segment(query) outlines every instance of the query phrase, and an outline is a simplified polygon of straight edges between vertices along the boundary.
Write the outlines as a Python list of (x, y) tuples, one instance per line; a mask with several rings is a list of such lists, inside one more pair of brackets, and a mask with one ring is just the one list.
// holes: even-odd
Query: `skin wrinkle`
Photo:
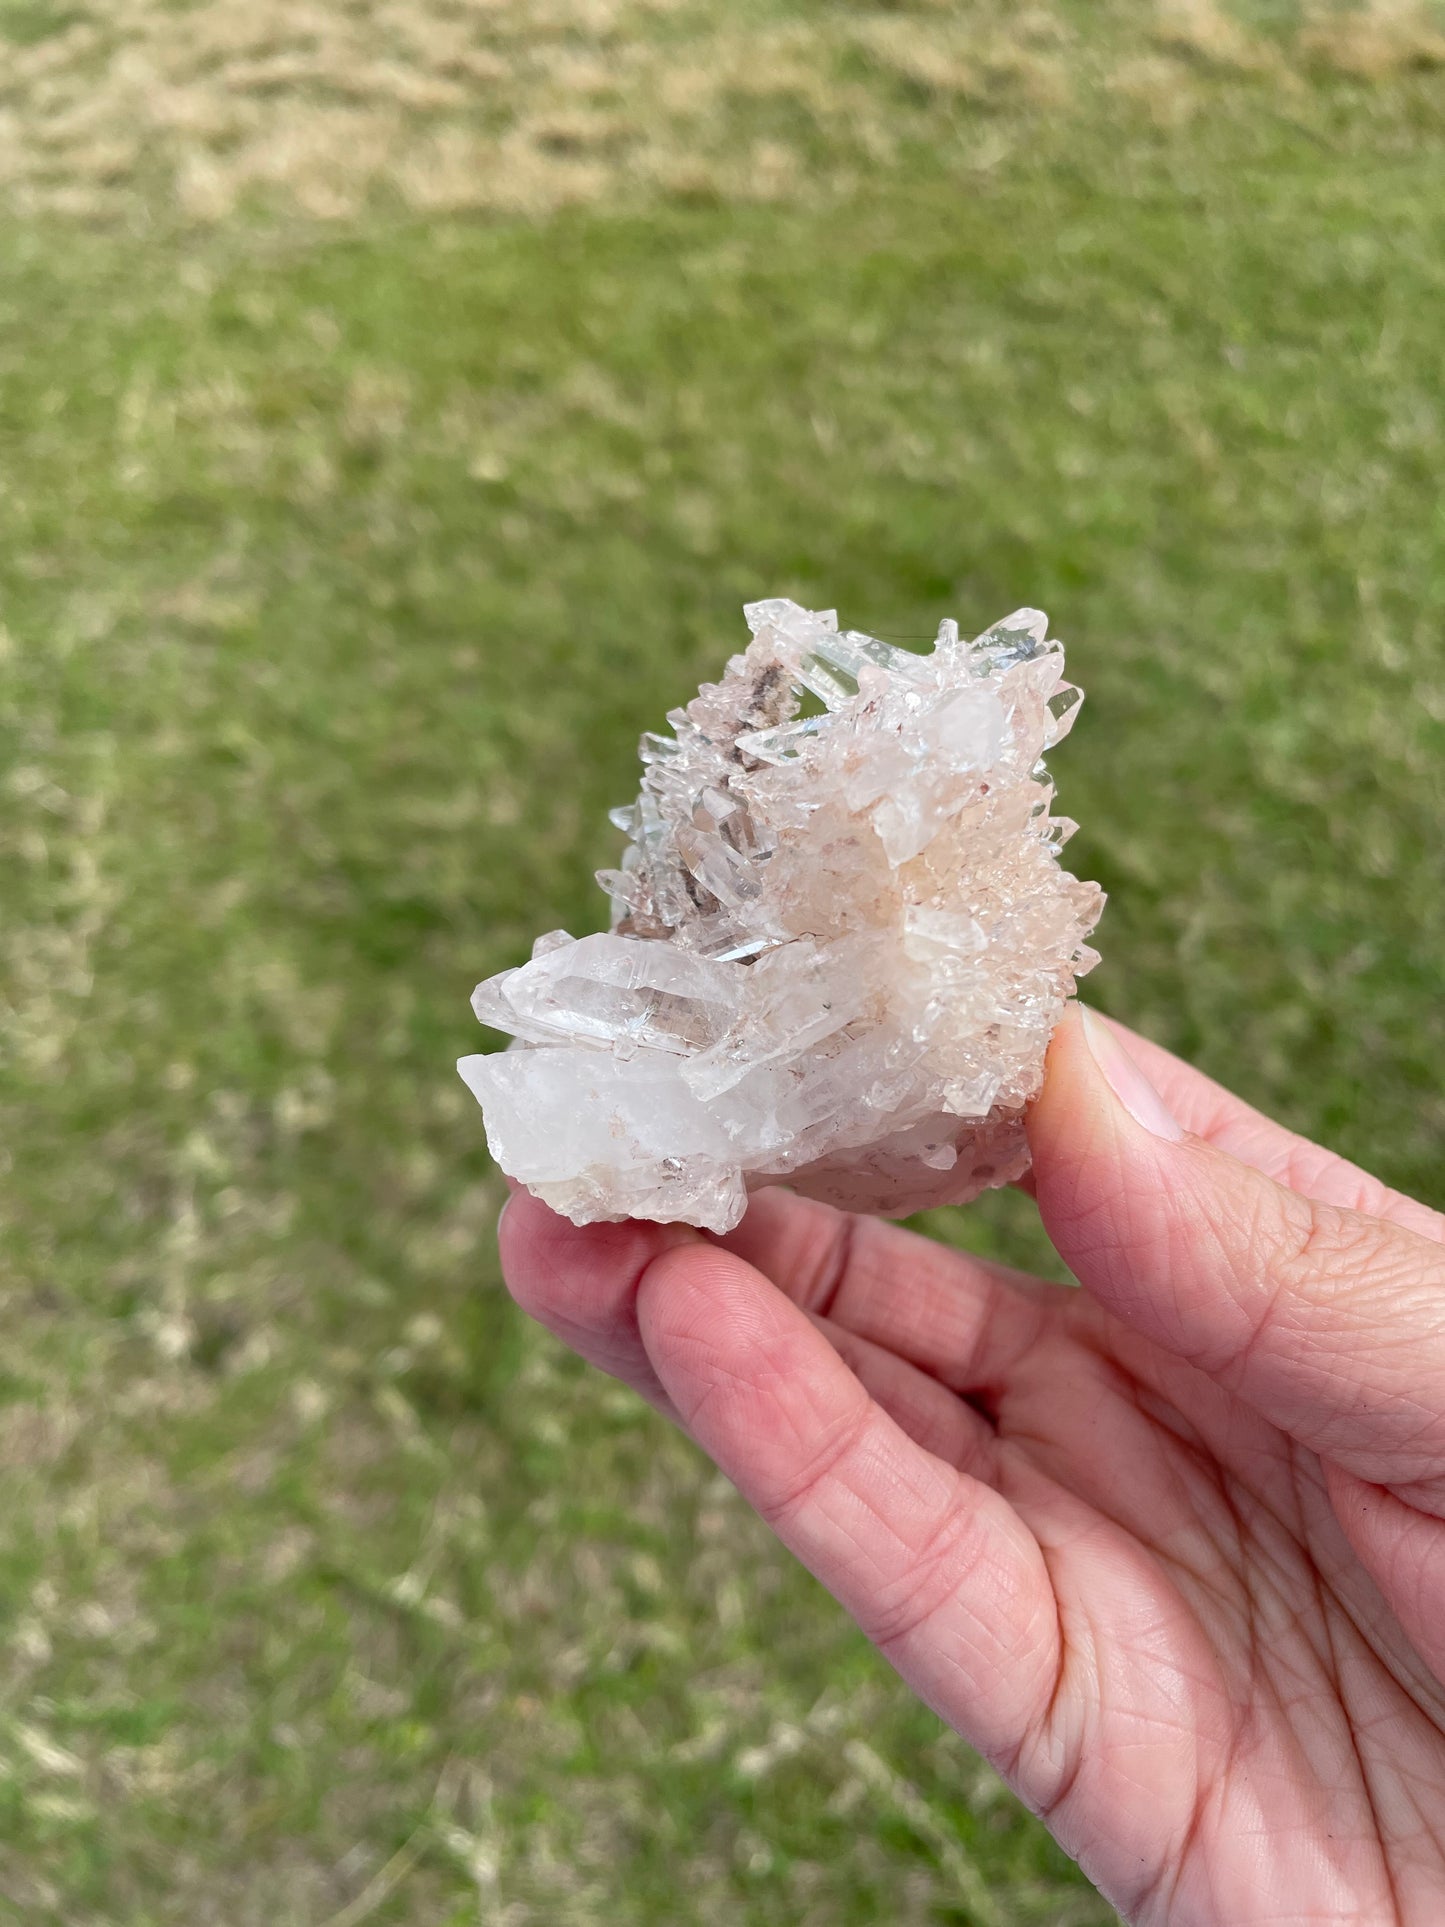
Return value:
[[(1215, 1494), (1239, 1542), (1243, 1537), (1243, 1528), (1238, 1510), (1228, 1490), (1228, 1482), (1221, 1468), (1195, 1452), (1195, 1468), (1202, 1477), (1207, 1488)], [(1116, 1394), (1134, 1404), (1139, 1409), (1137, 1382), (1131, 1379), (1101, 1347), (1093, 1346), (1093, 1355), (1105, 1371)], [(1191, 1505), (1198, 1505), (1198, 1486), (1181, 1473), (1176, 1487), (1180, 1494), (1187, 1497)], [(1160, 1548), (1160, 1556), (1179, 1561), (1181, 1569), (1198, 1578), (1193, 1569), (1184, 1562), (1183, 1553)], [(1006, 1435), (1011, 1444), (1027, 1443), (1026, 1438), (1011, 1420), (1006, 1426)], [(1282, 1520), (1276, 1520), (1282, 1530), (1290, 1535), (1291, 1543), (1297, 1543), (1297, 1533)], [(1113, 1516), (1122, 1529), (1129, 1530), (1129, 1522), (1114, 1512)], [(1243, 1569), (1242, 1556), (1236, 1563), (1236, 1571)], [(1260, 1495), (1260, 1504), (1267, 1511), (1267, 1501)]]
[(1445, 1480), (1433, 1479), (1429, 1481), (1398, 1483), (1393, 1481), (1379, 1489), (1385, 1490), (1423, 1518), (1436, 1522), (1445, 1522)]
[[(1325, 1597), (1322, 1579), (1317, 1569), (1311, 1569), (1318, 1618), (1323, 1627), (1328, 1647), (1331, 1676), (1340, 1703), (1345, 1704), (1345, 1693), (1329, 1605)], [(1353, 1727), (1347, 1723), (1347, 1733), (1355, 1759), (1359, 1783), (1368, 1807), (1377, 1840), (1384, 1840), (1386, 1833), (1368, 1765)], [(1381, 1851), (1379, 1857), (1381, 1874), (1387, 1886), (1396, 1923), (1402, 1920), (1401, 1897), (1387, 1856)]]
[(1201, 1462), (1209, 1459), (1208, 1469), (1212, 1476), (1218, 1476), (1218, 1469), (1208, 1452), (1207, 1445), (1200, 1431), (1176, 1405), (1158, 1396), (1148, 1384), (1121, 1371), (1120, 1376), (1129, 1382), (1131, 1398), (1141, 1417), (1149, 1424), (1167, 1433), (1177, 1446)]
[(1405, 1540), (1401, 1549), (1409, 1569), (1405, 1584), (1415, 1604), (1415, 1611), (1421, 1619), (1425, 1618), (1429, 1606), (1434, 1605), (1438, 1613), (1440, 1601), (1445, 1600), (1445, 1535), (1435, 1534), (1428, 1537), (1420, 1534), (1421, 1542), (1412, 1552), (1410, 1538)]
[(848, 1318), (852, 1328), (880, 1343), (886, 1338), (951, 1393), (995, 1400), (1010, 1372), (1036, 1342), (1046, 1316), (1042, 1309), (1007, 1300), (1005, 1284), (983, 1274), (966, 1312), (955, 1303), (947, 1316), (942, 1309), (928, 1318), (915, 1317), (915, 1309), (926, 1300), (923, 1293), (895, 1293), (891, 1314), (872, 1296), (856, 1311), (847, 1285), (839, 1295), (835, 1315)]
[[(1035, 1723), (1036, 1732), (1047, 1734), (1060, 1728), (1060, 1707), (1065, 1684), (1082, 1663), (1078, 1642), (1072, 1639), (1065, 1620), (1059, 1587), (1055, 1584), (1052, 1590), (1055, 1615), (1055, 1661), (1047, 1698)], [(1079, 1775), (1083, 1758), (1083, 1746), (1081, 1741), (1065, 1752), (1064, 1778), (1047, 1795), (1029, 1800), (1035, 1815), (1047, 1823), (1066, 1803)], [(1041, 1543), (1040, 1549), (1046, 1566), (1052, 1575), (1050, 1547)], [(1017, 1757), (1013, 1764), (1017, 1771)]]
[(1078, 1195), (1083, 1161), (1074, 1177), (1071, 1191), (1066, 1191), (1057, 1214), (1070, 1226), (1070, 1248), (1076, 1259), (1096, 1261), (1097, 1267), (1157, 1281), (1168, 1278), (1170, 1253), (1167, 1238), (1157, 1226), (1149, 1229), (1143, 1250), (1136, 1249), (1134, 1240), (1120, 1223), (1120, 1199), (1106, 1192), (1091, 1202)]
[[(701, 1372), (693, 1365), (691, 1375), (702, 1380), (702, 1387), (696, 1400), (682, 1415), (688, 1430), (694, 1430), (713, 1404), (726, 1401), (725, 1394), (750, 1391), (752, 1382), (715, 1356), (709, 1356), (706, 1344), (694, 1336), (686, 1339), (674, 1333), (673, 1343), (682, 1342), (703, 1355), (707, 1362)], [(842, 1450), (852, 1442), (851, 1435), (866, 1430), (871, 1416), (867, 1404), (859, 1403), (852, 1408), (839, 1430)], [(832, 1457), (832, 1446), (825, 1446), (820, 1454), (819, 1473), (804, 1475), (796, 1496), (801, 1502), (819, 1482), (819, 1477), (828, 1470), (827, 1461)], [(765, 1376), (785, 1383), (785, 1375), (773, 1364)], [(781, 1519), (788, 1508), (786, 1498), (778, 1505), (776, 1517)]]
[[(1428, 1867), (1429, 1855), (1438, 1848), (1439, 1820), (1437, 1812), (1427, 1812), (1421, 1804), (1416, 1782), (1412, 1779), (1401, 1783), (1396, 1791), (1406, 1798), (1417, 1822), (1413, 1834), (1400, 1836), (1408, 1841), (1413, 1841), (1418, 1849), (1424, 1849), (1417, 1857)], [(1398, 1819), (1395, 1823), (1397, 1834), (1399, 1830)]]
[[(1175, 1569), (1186, 1583), (1187, 1590), (1203, 1592), (1213, 1600), (1216, 1610), (1228, 1609), (1231, 1603), (1214, 1575), (1200, 1565), (1191, 1563), (1184, 1548), (1161, 1550), (1155, 1547), (1155, 1554)], [(1223, 1495), (1224, 1506), (1232, 1521), (1237, 1556), (1232, 1563), (1234, 1576), (1242, 1575), (1248, 1564), (1244, 1550), (1247, 1541), (1257, 1538), (1225, 1491)], [(1246, 1593), (1248, 1608), (1245, 1621), (1246, 1635), (1255, 1633), (1257, 1602)], [(1252, 1655), (1260, 1649), (1258, 1638), (1246, 1636), (1245, 1649)], [(1284, 1590), (1282, 1585), (1276, 1589), (1280, 1598), (1284, 1599)], [(1191, 1536), (1190, 1546), (1195, 1545)]]
[[(1292, 1543), (1303, 1544), (1317, 1538), (1322, 1523), (1334, 1524), (1335, 1518), (1315, 1456), (1296, 1446), (1302, 1468), (1305, 1462), (1317, 1468), (1315, 1478), (1316, 1503), (1310, 1510), (1319, 1516), (1308, 1519), (1303, 1511), (1289, 1518), (1274, 1504), (1266, 1487), (1251, 1477), (1236, 1457), (1235, 1476), (1253, 1495), (1262, 1512), (1270, 1517)], [(1388, 1612), (1383, 1601), (1371, 1588), (1370, 1611), (1351, 1612), (1351, 1619), (1383, 1664), (1393, 1670), (1398, 1662), (1392, 1653), (1377, 1646), (1379, 1624), (1388, 1622)], [(1297, 1507), (1301, 1505), (1303, 1487), (1297, 1475), (1290, 1482)], [(1402, 1689), (1420, 1691), (1420, 1682), (1401, 1680)], [(1343, 1601), (1348, 1611), (1350, 1603), (1347, 1596)]]
[[(1179, 1571), (1186, 1574), (1193, 1588), (1215, 1595), (1217, 1610), (1223, 1610), (1242, 1620), (1242, 1632), (1252, 1672), (1261, 1644), (1259, 1637), (1259, 1601), (1252, 1586), (1243, 1588), (1242, 1608), (1228, 1597), (1204, 1557), (1193, 1563), (1186, 1562), (1183, 1547), (1177, 1551), (1171, 1548), (1162, 1555)], [(1193, 1499), (1200, 1483), (1204, 1485), (1216, 1502), (1232, 1540), (1234, 1552), (1231, 1576), (1237, 1581), (1247, 1568), (1246, 1545), (1250, 1536), (1240, 1509), (1221, 1470), (1212, 1467), (1196, 1465)], [(1197, 1537), (1191, 1536), (1188, 1550), (1198, 1552), (1200, 1548)]]
[(965, 1494), (961, 1489), (952, 1505), (941, 1516), (921, 1547), (910, 1549), (910, 1566), (902, 1596), (876, 1619), (870, 1614), (860, 1622), (867, 1635), (888, 1658), (907, 1645), (946, 1607), (950, 1606), (987, 1555), (987, 1544), (980, 1536)]
[[(1297, 1373), (1304, 1389), (1332, 1382), (1332, 1352), (1338, 1355), (1342, 1404), (1357, 1407), (1363, 1388), (1350, 1372), (1358, 1353), (1336, 1334), (1320, 1345), (1320, 1318), (1339, 1309), (1325, 1303), (1308, 1267), (1327, 1258), (1335, 1277), (1353, 1266), (1368, 1265), (1366, 1291), (1379, 1291), (1397, 1319), (1402, 1298), (1433, 1305), (1433, 1295), (1418, 1283), (1423, 1265), (1433, 1267), (1435, 1246), (1407, 1230), (1354, 1224), (1350, 1214), (1329, 1206), (1305, 1220), (1284, 1211), (1268, 1192), (1236, 1198), (1224, 1186), (1225, 1212), (1202, 1219), (1189, 1190), (1163, 1185), (1157, 1195), (1157, 1214), (1134, 1226), (1135, 1207), (1120, 1208), (1106, 1195), (1096, 1207), (1067, 1202), (1062, 1213), (1070, 1228), (1070, 1251), (1088, 1279), (1090, 1265), (1135, 1279), (1134, 1300), (1148, 1328), (1159, 1324), (1156, 1290), (1168, 1278), (1171, 1302), (1186, 1308), (1160, 1328), (1167, 1343), (1201, 1370), (1255, 1399), (1272, 1388), (1276, 1408), (1289, 1394), (1288, 1381)], [(1257, 1306), (1247, 1301), (1260, 1282), (1237, 1286), (1236, 1250), (1278, 1251), (1263, 1272), (1267, 1297)], [(1330, 1418), (1306, 1425), (1298, 1416), (1291, 1427), (1317, 1448), (1346, 1451)], [(1193, 1278), (1218, 1279), (1225, 1288), (1201, 1317)], [(1227, 1303), (1236, 1307), (1246, 1322), (1242, 1335), (1216, 1330)], [(1190, 1283), (1175, 1283), (1172, 1251), (1191, 1251)], [(1384, 1476), (1377, 1461), (1361, 1466), (1363, 1477)], [(1108, 1220), (1108, 1236), (1099, 1237), (1095, 1211)], [(1376, 1315), (1373, 1329), (1390, 1328), (1391, 1316)], [(1445, 1434), (1445, 1415), (1434, 1414), (1438, 1429)], [(1439, 1337), (1438, 1312), (1430, 1321)], [(1432, 1415), (1419, 1406), (1424, 1423)]]
[(1199, 1568), (1190, 1562), (1183, 1548), (1167, 1548), (1158, 1543), (1148, 1544), (1134, 1533), (1128, 1523), (1115, 1517), (1114, 1522), (1120, 1531), (1127, 1533), (1142, 1553), (1146, 1552), (1189, 1582), (1191, 1589), (1208, 1594), (1213, 1600), (1216, 1610), (1229, 1610), (1232, 1603), (1213, 1580), (1212, 1575), (1201, 1573)]
[[(1051, 1782), (1047, 1797), (1031, 1802), (1033, 1809), (1080, 1858), (1086, 1870), (1092, 1872), (1082, 1842), (1072, 1837), (1076, 1830), (1068, 1809), (1087, 1789), (1087, 1734), (1082, 1731), (1075, 1742), (1065, 1750), (1061, 1776)], [(1086, 1642), (1070, 1629), (1062, 1610), (1060, 1614), (1060, 1668), (1046, 1713), (1039, 1723), (1041, 1734), (1061, 1725), (1059, 1711), (1065, 1692), (1073, 1688), (1066, 1662), (1070, 1653), (1075, 1656), (1074, 1675), (1082, 1665), (1099, 1678), (1102, 1704), (1102, 1678), (1097, 1663), (1098, 1635), (1086, 1614), (1081, 1622), (1092, 1636), (1087, 1642), (1088, 1660), (1083, 1659)], [(1044, 1556), (1051, 1565), (1059, 1558), (1059, 1549), (1044, 1545)], [(1138, 1905), (1138, 1891), (1131, 1891), (1125, 1896), (1131, 1914)], [(1117, 1740), (1111, 1750), (1116, 1763), (1123, 1749)], [(1056, 1583), (1056, 1598), (1062, 1597), (1063, 1588)], [(1188, 1803), (1192, 1810), (1196, 1803), (1192, 1798)]]
[(760, 1509), (766, 1522), (775, 1528), (782, 1526), (816, 1495), (819, 1487), (826, 1482), (840, 1480), (842, 1467), (853, 1454), (862, 1448), (873, 1421), (867, 1406), (861, 1406), (834, 1438), (824, 1445), (798, 1481), (776, 1496), (770, 1496)]
[(890, 1659), (913, 1690), (977, 1750), (982, 1751), (1013, 1786), (1019, 1784), (1013, 1767), (1015, 1735), (1032, 1725), (1054, 1663), (1052, 1636), (1015, 1640), (1007, 1653), (1000, 1653), (992, 1639), (979, 1634), (968, 1621), (948, 1625), (946, 1644), (924, 1656), (901, 1648)]
[[(1438, 1291), (1445, 1290), (1445, 1263), (1433, 1279), (1431, 1260), (1395, 1243), (1408, 1234), (1395, 1233), (1382, 1249), (1378, 1235), (1341, 1215), (1328, 1226), (1313, 1218), (1296, 1233), (1277, 1262), (1285, 1303), (1302, 1307), (1297, 1335), (1307, 1348), (1306, 1359), (1313, 1363), (1312, 1329), (1329, 1297), (1329, 1312), (1336, 1321), (1357, 1324), (1374, 1357), (1389, 1357), (1395, 1342), (1391, 1333), (1401, 1325), (1408, 1330), (1417, 1380), (1421, 1348), (1437, 1349), (1445, 1335), (1445, 1324), (1436, 1308)], [(1416, 1402), (1422, 1421), (1433, 1418), (1435, 1430), (1445, 1436), (1445, 1418)], [(1345, 1362), (1351, 1331), (1339, 1335)], [(1355, 1381), (1341, 1374), (1342, 1389), (1355, 1389)], [(1321, 1367), (1328, 1374), (1330, 1361), (1326, 1358)], [(1399, 1315), (1408, 1308), (1408, 1321)]]
[[(1158, 1873), (1144, 1906), (1162, 1919), (1170, 1917), (1157, 1905), (1166, 1882), (1169, 1892), (1169, 1909), (1173, 1909), (1179, 1898), (1181, 1888), (1206, 1833), (1206, 1802), (1196, 1797), (1191, 1803), (1187, 1823), (1175, 1853), (1162, 1857)], [(1227, 1740), (1221, 1763), (1222, 1770), (1212, 1795), (1206, 1797), (1215, 1805), (1221, 1800), (1224, 1777), (1236, 1770), (1239, 1750), (1239, 1730), (1237, 1721)]]
[(840, 1234), (831, 1247), (829, 1265), (821, 1280), (807, 1295), (804, 1302), (823, 1317), (831, 1316), (835, 1302), (845, 1285), (855, 1260), (855, 1254), (860, 1243), (860, 1228), (864, 1220), (848, 1214), (843, 1220)]
[(808, 1316), (860, 1378), (863, 1384), (901, 1426), (945, 1465), (992, 1483), (996, 1468), (995, 1429), (937, 1381), (900, 1358), (813, 1312)]
[[(1284, 1267), (1272, 1268), (1266, 1273), (1264, 1301), (1254, 1306), (1236, 1294), (1234, 1301), (1245, 1320), (1245, 1332), (1239, 1341), (1228, 1341), (1221, 1355), (1191, 1348), (1184, 1355), (1209, 1376), (1233, 1387), (1247, 1384), (1252, 1363), (1268, 1337), (1289, 1292), (1290, 1280)], [(1264, 1200), (1255, 1200), (1248, 1220), (1241, 1226), (1234, 1242), (1246, 1248), (1259, 1243), (1269, 1249), (1275, 1228), (1269, 1221)], [(1229, 1248), (1215, 1230), (1210, 1227), (1221, 1273), (1227, 1280), (1233, 1268)], [(1194, 1226), (1180, 1222), (1179, 1231), (1187, 1236), (1194, 1235)], [(1179, 1208), (1172, 1199), (1166, 1209), (1177, 1214)]]
[(1340, 1593), (1342, 1610), (1362, 1642), (1398, 1692), (1408, 1700), (1410, 1709), (1429, 1723), (1437, 1739), (1445, 1740), (1445, 1689), (1425, 1668), (1413, 1648), (1401, 1651), (1400, 1647), (1382, 1637), (1381, 1624), (1388, 1625), (1392, 1616), (1389, 1604), (1371, 1582), (1369, 1590), (1373, 1611), (1366, 1612), (1348, 1591)]
[[(1394, 1482), (1390, 1473), (1408, 1472), (1417, 1465), (1422, 1472), (1440, 1463), (1445, 1441), (1437, 1437), (1445, 1428), (1421, 1397), (1402, 1392), (1388, 1398), (1382, 1389), (1371, 1400), (1362, 1396), (1357, 1373), (1350, 1369), (1348, 1357), (1342, 1354), (1337, 1367), (1329, 1360), (1306, 1356), (1296, 1371), (1300, 1395), (1325, 1408), (1318, 1420), (1299, 1419), (1290, 1429), (1304, 1446), (1320, 1455), (1336, 1457), (1366, 1479)], [(1359, 1444), (1359, 1419), (1363, 1412), (1384, 1435), (1374, 1450)], [(1433, 1477), (1421, 1482), (1427, 1491), (1438, 1493), (1439, 1481)], [(1401, 1419), (1418, 1418), (1418, 1426), (1402, 1425)], [(1248, 1374), (1238, 1374), (1242, 1396)], [(1236, 1381), (1232, 1371), (1226, 1380)]]
[[(1278, 1758), (1257, 1706), (1246, 1724), (1236, 1770), (1251, 1797), (1252, 1826), (1233, 1815), (1232, 1827), (1235, 1837), (1251, 1843), (1261, 1887), (1270, 1862), (1279, 1860), (1279, 1849), (1298, 1837), (1306, 1859), (1325, 1880), (1335, 1898), (1328, 1910), (1303, 1910), (1299, 1901), (1278, 1918), (1374, 1921), (1376, 1917), (1362, 1912), (1366, 1899), (1356, 1878), (1344, 1887), (1344, 1863), (1348, 1850), (1357, 1847), (1372, 1849), (1378, 1844), (1364, 1831), (1364, 1801), (1358, 1797), (1346, 1812), (1340, 1802), (1352, 1792), (1359, 1796), (1359, 1787), (1341, 1782), (1334, 1787), (1335, 1802), (1324, 1824), (1298, 1796), (1308, 1781), (1299, 1779), (1299, 1766), (1310, 1764), (1298, 1743), (1286, 1747)], [(1232, 1918), (1222, 1912), (1203, 1917), (1209, 1921)], [(1237, 1871), (1232, 1886), (1237, 1903), (1240, 1882)], [(1287, 1816), (1278, 1810), (1281, 1798), (1290, 1804)], [(1337, 1904), (1342, 1899), (1349, 1905), (1347, 1914)]]
[[(1392, 1644), (1387, 1645), (1380, 1635), (1381, 1623), (1388, 1623), (1389, 1611), (1378, 1578), (1369, 1566), (1370, 1576), (1367, 1601), (1357, 1602), (1351, 1589), (1339, 1589), (1342, 1606), (1363, 1643), (1390, 1673), (1400, 1692), (1415, 1706), (1428, 1712), (1440, 1737), (1445, 1739), (1445, 1688), (1410, 1647), (1402, 1653)], [(1342, 1537), (1353, 1547), (1342, 1523), (1342, 1511), (1331, 1492), (1331, 1511)], [(1423, 1615), (1427, 1622), (1442, 1619), (1438, 1605), (1433, 1612), (1424, 1607)], [(1357, 1486), (1362, 1483), (1345, 1474)], [(1355, 1555), (1364, 1560), (1366, 1552)]]
[[(1392, 1842), (1392, 1853), (1383, 1859), (1400, 1917), (1410, 1918), (1416, 1901), (1430, 1903), (1438, 1877), (1439, 1823), (1437, 1799), (1434, 1814), (1427, 1815), (1422, 1807), (1416, 1778), (1402, 1755), (1401, 1736), (1382, 1731), (1387, 1723), (1392, 1727), (1398, 1724), (1397, 1716), (1382, 1712), (1377, 1718), (1359, 1717), (1352, 1723), (1361, 1770), (1381, 1838)], [(1408, 1734), (1403, 1736), (1403, 1753), (1413, 1752)]]
[[(942, 1249), (914, 1233), (870, 1220), (857, 1220), (813, 1200), (790, 1198), (774, 1188), (758, 1194), (742, 1227), (711, 1242), (755, 1264), (804, 1309), (817, 1310), (820, 1282), (837, 1271), (828, 1317), (865, 1338), (884, 1344), (959, 1393), (989, 1395), (1033, 1344), (1050, 1310), (1077, 1297), (1075, 1289), (1048, 1284), (997, 1263)], [(821, 1249), (814, 1259), (797, 1253), (799, 1224), (817, 1235)], [(769, 1243), (767, 1232), (782, 1219), (784, 1230)], [(846, 1263), (839, 1263), (839, 1242), (847, 1239)], [(959, 1267), (966, 1267), (968, 1289), (960, 1289)], [(909, 1333), (916, 1331), (918, 1344), (909, 1346)], [(765, 1229), (754, 1228), (753, 1213)]]
[[(1131, 1909), (1139, 1920), (1172, 1919), (1184, 1881), (1188, 1878), (1193, 1854), (1197, 1849), (1204, 1827), (1204, 1808), (1197, 1796), (1190, 1804), (1190, 1809), (1183, 1832), (1176, 1835), (1168, 1851), (1159, 1856), (1159, 1864), (1154, 1877), (1136, 1896)], [(1230, 1754), (1225, 1754), (1225, 1771), (1231, 1766)], [(1168, 1903), (1163, 1899), (1167, 1887)]]

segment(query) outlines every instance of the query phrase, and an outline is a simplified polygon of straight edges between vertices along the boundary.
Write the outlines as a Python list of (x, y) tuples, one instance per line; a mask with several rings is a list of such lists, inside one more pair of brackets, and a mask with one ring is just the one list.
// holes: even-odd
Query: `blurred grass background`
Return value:
[[(0, 975), (4, 1353), (0, 1355), (0, 1917), (67, 1927), (951, 1923), (1085, 1927), (1112, 1917), (993, 1777), (907, 1695), (685, 1445), (513, 1315), (497, 1284), (492, 1228), (500, 1188), (451, 1060), (477, 1044), (466, 995), (547, 927), (600, 921), (590, 870), (615, 854), (603, 811), (633, 792), (635, 737), (738, 645), (744, 598), (784, 592), (894, 635), (1045, 605), (1091, 700), (1057, 767), (1077, 868), (1111, 890), (1091, 997), (1395, 1183), (1445, 1203), (1441, 313), (1445, 287), (1445, 19), (1429, 6), (1050, 0), (1038, 5), (665, 0), (0, 0)], [(1049, 1267), (1024, 1199), (933, 1217), (939, 1235)]]

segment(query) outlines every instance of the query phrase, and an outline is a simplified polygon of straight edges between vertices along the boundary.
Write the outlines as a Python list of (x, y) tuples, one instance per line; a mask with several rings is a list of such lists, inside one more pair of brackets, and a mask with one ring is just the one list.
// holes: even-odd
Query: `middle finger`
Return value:
[(960, 1394), (986, 1396), (1002, 1388), (1021, 1356), (1038, 1340), (1050, 1316), (1072, 1295), (1069, 1288), (1050, 1285), (1017, 1271), (952, 1249), (878, 1219), (857, 1216), (771, 1187), (754, 1195), (746, 1217), (734, 1231), (715, 1241), (759, 1270), (805, 1310), (892, 1352)]

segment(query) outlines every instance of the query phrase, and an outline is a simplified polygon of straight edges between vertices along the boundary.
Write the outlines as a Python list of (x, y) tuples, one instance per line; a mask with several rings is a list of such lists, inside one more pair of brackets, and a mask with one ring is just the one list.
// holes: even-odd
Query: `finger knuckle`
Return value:
[(1296, 1303), (1318, 1304), (1337, 1295), (1365, 1293), (1376, 1304), (1381, 1293), (1404, 1304), (1425, 1285), (1445, 1289), (1445, 1257), (1437, 1258), (1425, 1240), (1366, 1216), (1341, 1208), (1313, 1205), (1299, 1220), (1288, 1223), (1263, 1247), (1271, 1252), (1264, 1274), (1271, 1299), (1283, 1308)]
[(759, 1507), (766, 1522), (776, 1530), (784, 1529), (797, 1514), (816, 1501), (824, 1487), (842, 1476), (844, 1465), (857, 1451), (869, 1426), (870, 1414), (865, 1406), (829, 1434), (804, 1463), (783, 1480)]
[(923, 1543), (915, 1550), (903, 1579), (876, 1601), (863, 1626), (872, 1642), (885, 1653), (907, 1643), (959, 1597), (979, 1560), (980, 1542), (974, 1520), (967, 1511), (955, 1504), (943, 1513)]

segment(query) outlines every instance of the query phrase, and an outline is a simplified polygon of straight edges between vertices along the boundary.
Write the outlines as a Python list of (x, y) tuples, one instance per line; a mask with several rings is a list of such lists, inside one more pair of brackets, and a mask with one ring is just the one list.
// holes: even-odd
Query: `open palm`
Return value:
[(1445, 1902), (1445, 1220), (1275, 1126), (1143, 1040), (1071, 1014), (1055, 1042), (1047, 1085), (1030, 1124), (1043, 1222), (1085, 1289), (1058, 1288), (780, 1192), (764, 1192), (728, 1239), (642, 1224), (576, 1229), (519, 1194), (503, 1222), (503, 1265), (518, 1301), (597, 1364), (627, 1380), (691, 1433), (935, 1709), (998, 1766), (1108, 1896), (1133, 1919), (1174, 1923), (1441, 1922)]

